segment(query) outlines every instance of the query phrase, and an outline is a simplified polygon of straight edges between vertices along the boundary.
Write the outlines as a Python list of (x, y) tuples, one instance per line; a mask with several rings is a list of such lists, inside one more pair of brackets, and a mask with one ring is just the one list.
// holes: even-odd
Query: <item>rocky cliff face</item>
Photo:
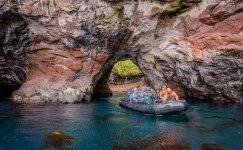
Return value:
[[(149, 1), (97, 0), (39, 0), (35, 1), (29, 0), (22, 0), (16, 1), (0, 0), (0, 13), (1, 37), (0, 44), (0, 71), (1, 84), (6, 85), (23, 83), (19, 89), (13, 93), (13, 100), (20, 102), (57, 102), (70, 103), (90, 100), (92, 94), (99, 96), (110, 93), (106, 82), (113, 66), (118, 60), (130, 57), (141, 68), (147, 80), (156, 89), (165, 84), (171, 86), (183, 96), (204, 99), (210, 99), (216, 102), (243, 102), (243, 97), (242, 77), (243, 73), (243, 3), (238, 0), (209, 0), (196, 0), (192, 1), (188, 0)], [(5, 19), (8, 13), (14, 19)]]
[[(5, 96), (10, 94), (12, 90), (13, 90), (17, 88), (26, 80), (26, 76), (28, 69), (28, 62), (25, 58), (25, 52), (27, 51), (29, 43), (28, 31), (27, 24), (21, 16), (16, 13), (9, 11), (11, 10), (0, 9), (0, 92), (1, 91), (0, 95)], [(0, 8), (1, 8), (1, 2), (0, 4)]]

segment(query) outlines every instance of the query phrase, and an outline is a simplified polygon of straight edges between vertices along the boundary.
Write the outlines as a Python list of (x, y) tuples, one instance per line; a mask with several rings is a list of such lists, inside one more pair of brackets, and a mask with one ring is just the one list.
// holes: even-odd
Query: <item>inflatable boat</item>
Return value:
[(125, 99), (122, 99), (119, 103), (119, 105), (133, 110), (147, 114), (161, 115), (166, 114), (178, 114), (187, 110), (188, 108), (188, 104), (185, 100), (175, 101), (170, 101), (158, 103), (150, 104), (148, 105), (144, 103), (131, 103)]

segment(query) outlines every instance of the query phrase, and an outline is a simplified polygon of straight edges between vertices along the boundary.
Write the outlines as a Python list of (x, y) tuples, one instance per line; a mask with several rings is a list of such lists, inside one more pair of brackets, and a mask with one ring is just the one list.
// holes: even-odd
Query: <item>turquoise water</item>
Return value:
[(0, 102), (0, 150), (34, 150), (43, 149), (47, 134), (55, 130), (59, 130), (70, 136), (74, 139), (72, 144), (67, 145), (64, 149), (77, 150), (93, 150), (126, 149), (151, 149), (151, 145), (156, 149), (159, 142), (160, 146), (167, 142), (182, 143), (187, 147), (183, 149), (200, 150), (203, 143), (217, 144), (231, 150), (243, 150), (243, 106), (229, 105), (224, 106), (201, 103), (191, 103), (189, 109), (186, 113), (178, 115), (154, 116), (150, 115), (146, 115), (122, 108), (117, 104), (121, 96), (116, 96), (108, 99), (100, 99), (88, 104), (75, 104), (65, 105), (61, 104), (41, 105), (31, 105), (15, 104), (8, 101), (4, 101)]

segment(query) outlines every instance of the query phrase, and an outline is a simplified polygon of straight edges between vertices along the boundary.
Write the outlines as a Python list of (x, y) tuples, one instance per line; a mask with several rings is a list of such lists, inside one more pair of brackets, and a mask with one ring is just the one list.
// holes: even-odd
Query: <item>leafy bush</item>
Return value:
[(140, 76), (142, 73), (140, 69), (139, 69), (137, 65), (136, 65), (130, 60), (126, 60), (124, 61), (120, 61), (115, 64), (112, 70), (112, 72), (113, 74), (118, 75), (122, 77), (133, 77)]

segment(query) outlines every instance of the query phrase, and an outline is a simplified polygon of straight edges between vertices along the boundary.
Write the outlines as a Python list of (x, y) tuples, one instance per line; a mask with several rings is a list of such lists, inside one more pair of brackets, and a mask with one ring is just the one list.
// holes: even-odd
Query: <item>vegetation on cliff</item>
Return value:
[(142, 73), (141, 71), (136, 64), (135, 64), (130, 60), (126, 60), (124, 61), (120, 61), (116, 63), (112, 70), (112, 73), (123, 77), (133, 77), (141, 75)]

